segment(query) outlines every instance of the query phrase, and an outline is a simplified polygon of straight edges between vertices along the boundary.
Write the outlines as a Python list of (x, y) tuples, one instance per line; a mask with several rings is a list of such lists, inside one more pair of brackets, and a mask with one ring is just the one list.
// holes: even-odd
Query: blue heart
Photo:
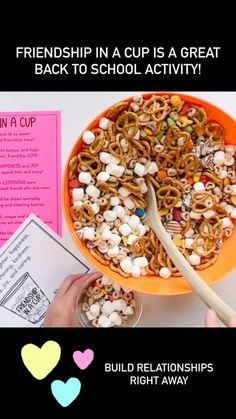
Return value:
[(61, 406), (66, 407), (70, 405), (76, 398), (79, 394), (81, 389), (81, 383), (79, 379), (73, 377), (69, 379), (68, 379), (66, 383), (60, 380), (54, 380), (51, 385), (51, 390), (53, 395), (57, 401)]

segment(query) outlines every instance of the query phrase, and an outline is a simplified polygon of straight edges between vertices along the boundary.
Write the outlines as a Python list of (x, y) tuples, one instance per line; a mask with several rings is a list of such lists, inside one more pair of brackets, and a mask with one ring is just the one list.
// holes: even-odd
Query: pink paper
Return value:
[(55, 111), (49, 112), (40, 112), (16, 112), (12, 113), (8, 112), (0, 113), (0, 247), (9, 238), (24, 220), (31, 212), (35, 214), (58, 234), (61, 235), (62, 227), (61, 198), (61, 139), (60, 112)]

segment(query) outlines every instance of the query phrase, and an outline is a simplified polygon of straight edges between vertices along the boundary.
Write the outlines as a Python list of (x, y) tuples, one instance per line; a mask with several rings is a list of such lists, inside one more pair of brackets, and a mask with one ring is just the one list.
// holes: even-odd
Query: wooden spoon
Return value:
[(185, 279), (196, 293), (206, 305), (214, 310), (221, 321), (228, 326), (230, 317), (236, 317), (236, 313), (214, 292), (193, 268), (178, 249), (165, 229), (160, 218), (157, 206), (155, 190), (150, 180), (147, 180), (148, 190), (146, 196), (146, 200), (148, 204), (147, 217), (147, 224), (152, 228), (171, 259), (180, 272), (181, 272)]

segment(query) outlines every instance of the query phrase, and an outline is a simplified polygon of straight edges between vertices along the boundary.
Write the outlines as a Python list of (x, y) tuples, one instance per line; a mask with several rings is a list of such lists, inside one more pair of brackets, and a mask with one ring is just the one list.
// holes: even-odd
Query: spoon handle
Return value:
[(183, 275), (192, 288), (206, 305), (211, 308), (215, 311), (219, 319), (227, 326), (231, 317), (236, 317), (236, 313), (217, 295), (192, 267), (185, 258), (172, 241), (172, 240), (166, 231), (158, 215), (157, 214), (153, 214), (148, 217), (148, 222), (150, 226), (154, 231), (168, 254), (175, 265), (178, 269)]

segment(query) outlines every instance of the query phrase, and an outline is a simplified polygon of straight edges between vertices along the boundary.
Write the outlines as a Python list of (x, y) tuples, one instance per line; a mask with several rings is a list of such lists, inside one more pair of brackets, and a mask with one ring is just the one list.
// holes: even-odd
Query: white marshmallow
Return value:
[(108, 229), (104, 229), (101, 234), (101, 239), (106, 241), (111, 239), (112, 235), (112, 232)]
[(122, 299), (117, 299), (119, 300), (114, 300), (113, 302), (113, 306), (115, 310), (120, 311), (122, 311), (126, 306), (126, 302)]
[(91, 206), (92, 210), (93, 210), (94, 214), (98, 214), (100, 209), (99, 205), (95, 203), (94, 202)]
[(231, 215), (231, 218), (235, 219), (236, 217), (236, 208), (234, 208), (230, 215)]
[(156, 163), (157, 162), (152, 161), (148, 167), (147, 170), (148, 173), (152, 175), (153, 174), (157, 172), (158, 171), (158, 167)]
[(141, 273), (141, 270), (139, 266), (134, 266), (133, 264), (132, 271), (132, 276), (136, 278), (140, 277)]
[(111, 162), (112, 156), (110, 153), (105, 152), (101, 152), (99, 155), (100, 160), (102, 163), (109, 164)]
[(126, 197), (123, 202), (124, 202), (124, 204), (128, 209), (132, 210), (135, 206), (134, 202), (131, 198), (127, 197)]
[(201, 217), (201, 213), (197, 213), (193, 211), (191, 211), (190, 214), (190, 218), (199, 220)]
[(113, 208), (113, 212), (115, 213), (117, 217), (122, 218), (125, 216), (125, 208), (119, 205), (118, 205)]
[(195, 266), (200, 264), (201, 260), (199, 256), (194, 253), (192, 253), (189, 257), (189, 261), (191, 265)]
[(194, 240), (190, 238), (186, 238), (185, 241), (185, 247), (188, 249), (192, 249)]
[(205, 189), (205, 187), (203, 183), (201, 182), (196, 182), (196, 184), (195, 182), (193, 186), (194, 190), (194, 191), (198, 192), (199, 191), (204, 191)]
[(126, 287), (122, 286), (123, 291), (126, 293), (132, 292), (132, 290)]
[(171, 272), (169, 268), (167, 267), (162, 267), (159, 272), (160, 277), (164, 278), (165, 279), (169, 278), (171, 276)]
[(82, 201), (76, 200), (78, 201), (73, 201), (73, 206), (77, 206), (78, 207), (83, 205), (83, 201)]
[(119, 246), (115, 245), (114, 247), (108, 249), (107, 254), (107, 255), (111, 257), (115, 257), (118, 256), (118, 255), (120, 251), (120, 250)]
[(219, 151), (215, 152), (214, 156), (213, 161), (215, 165), (220, 165), (224, 164), (225, 158), (225, 152), (223, 151)]
[(90, 313), (92, 312), (89, 311), (85, 312), (85, 313), (89, 321), (93, 321), (96, 317), (96, 316), (92, 314)]
[(72, 193), (73, 200), (77, 201), (79, 200), (80, 202), (83, 198), (84, 194), (84, 189), (82, 188), (73, 188)]
[(102, 307), (101, 309), (102, 313), (109, 315), (110, 314), (115, 310), (113, 305), (111, 301), (106, 301)]
[(91, 182), (92, 178), (91, 174), (88, 172), (81, 172), (78, 177), (78, 179), (81, 183), (85, 184), (89, 184)]
[(112, 323), (113, 324), (117, 326), (120, 326), (122, 323), (122, 319), (118, 313), (116, 312), (114, 312), (110, 314), (109, 317), (109, 318)]
[(222, 169), (218, 175), (218, 176), (220, 179), (224, 179), (228, 176), (228, 172), (226, 170)]
[(93, 198), (98, 198), (100, 194), (100, 190), (93, 185), (89, 185), (86, 189), (86, 194)]
[(221, 219), (223, 229), (224, 228), (226, 228), (231, 226), (231, 222), (229, 218), (227, 217), (225, 217)]
[(112, 283), (112, 282), (108, 277), (104, 276), (103, 276), (101, 280), (102, 284), (105, 285), (111, 285)]
[(110, 239), (109, 241), (111, 245), (119, 245), (121, 241), (121, 237), (117, 234), (112, 234)]
[(211, 210), (207, 210), (209, 211), (205, 211), (203, 214), (203, 216), (207, 219), (208, 219), (214, 216), (215, 215), (215, 211)]
[(142, 224), (140, 223), (136, 228), (139, 236), (144, 236), (146, 232), (146, 227)]
[(193, 236), (194, 234), (194, 230), (191, 228), (189, 228), (185, 233), (185, 237), (189, 238)]
[(104, 117), (102, 117), (99, 122), (99, 127), (104, 130), (107, 130), (109, 125), (110, 121), (108, 118)]
[(111, 327), (112, 324), (110, 319), (104, 315), (101, 315), (98, 320), (98, 325), (101, 327), (108, 328), (106, 327)]
[(122, 176), (125, 170), (125, 167), (113, 163), (109, 163), (106, 167), (107, 174), (108, 172), (109, 174), (119, 178), (120, 177)]
[(133, 259), (133, 262), (134, 266), (139, 266), (140, 268), (148, 266), (148, 262), (147, 258), (143, 256), (144, 257), (137, 257)]
[(110, 202), (111, 206), (115, 206), (119, 205), (120, 201), (121, 200), (117, 197), (119, 196), (113, 196), (110, 198)]
[(236, 185), (231, 185), (230, 190), (230, 194), (232, 195), (236, 195)]
[(119, 194), (123, 197), (126, 197), (131, 194), (130, 190), (125, 187), (120, 187), (118, 190)]
[(175, 205), (176, 208), (180, 208), (183, 204), (182, 200), (181, 200), (177, 201), (177, 203)]
[(130, 109), (131, 108), (133, 112), (138, 112), (140, 108), (139, 107), (136, 103), (132, 102), (130, 105)]
[(110, 177), (109, 173), (108, 173), (104, 171), (100, 172), (97, 176), (97, 180), (102, 182), (106, 182), (109, 178)]
[(129, 235), (132, 231), (130, 227), (126, 222), (125, 224), (121, 224), (119, 228), (119, 232), (124, 236), (125, 236), (125, 237)]
[(134, 234), (130, 234), (128, 237), (127, 243), (128, 245), (132, 245), (138, 238), (138, 236)]
[(93, 316), (97, 317), (98, 313), (99, 315), (100, 309), (100, 305), (97, 303), (93, 304), (90, 306), (90, 312)]
[(93, 227), (86, 227), (88, 226), (84, 227), (83, 236), (84, 239), (87, 240), (92, 240), (90, 241), (94, 240), (94, 237), (95, 231)]
[(225, 145), (225, 152), (231, 153), (233, 156), (235, 153), (234, 146), (232, 145)]
[(87, 144), (90, 144), (94, 142), (95, 138), (95, 136), (93, 132), (89, 130), (88, 130), (84, 132), (82, 136), (83, 141)]
[(233, 206), (228, 204), (229, 205), (225, 205), (224, 208), (229, 214), (231, 214), (234, 208)]
[(122, 311), (124, 315), (133, 315), (134, 311), (132, 307), (128, 306), (126, 307), (122, 310)]
[(126, 273), (132, 273), (132, 267), (133, 269), (132, 261), (130, 257), (125, 257), (120, 263), (121, 269)]
[(112, 157), (110, 163), (117, 164), (121, 163), (120, 162), (120, 159), (119, 158), (112, 155)]
[(139, 187), (140, 190), (142, 194), (145, 194), (148, 190), (147, 184), (144, 182), (140, 184)]
[(140, 136), (140, 131), (139, 129), (133, 138), (137, 140), (139, 140)]
[(137, 227), (140, 223), (140, 218), (136, 215), (131, 215), (129, 220), (128, 223), (129, 224), (131, 228), (133, 228)]
[(110, 222), (114, 221), (117, 217), (117, 215), (115, 211), (113, 210), (106, 210), (103, 215), (105, 220), (109, 222)]
[(122, 223), (129, 223), (130, 216), (127, 214), (126, 213), (122, 219), (121, 218)]
[(140, 177), (142, 177), (147, 174), (147, 170), (145, 166), (142, 164), (138, 162), (137, 162), (134, 168), (134, 173), (136, 174)]

